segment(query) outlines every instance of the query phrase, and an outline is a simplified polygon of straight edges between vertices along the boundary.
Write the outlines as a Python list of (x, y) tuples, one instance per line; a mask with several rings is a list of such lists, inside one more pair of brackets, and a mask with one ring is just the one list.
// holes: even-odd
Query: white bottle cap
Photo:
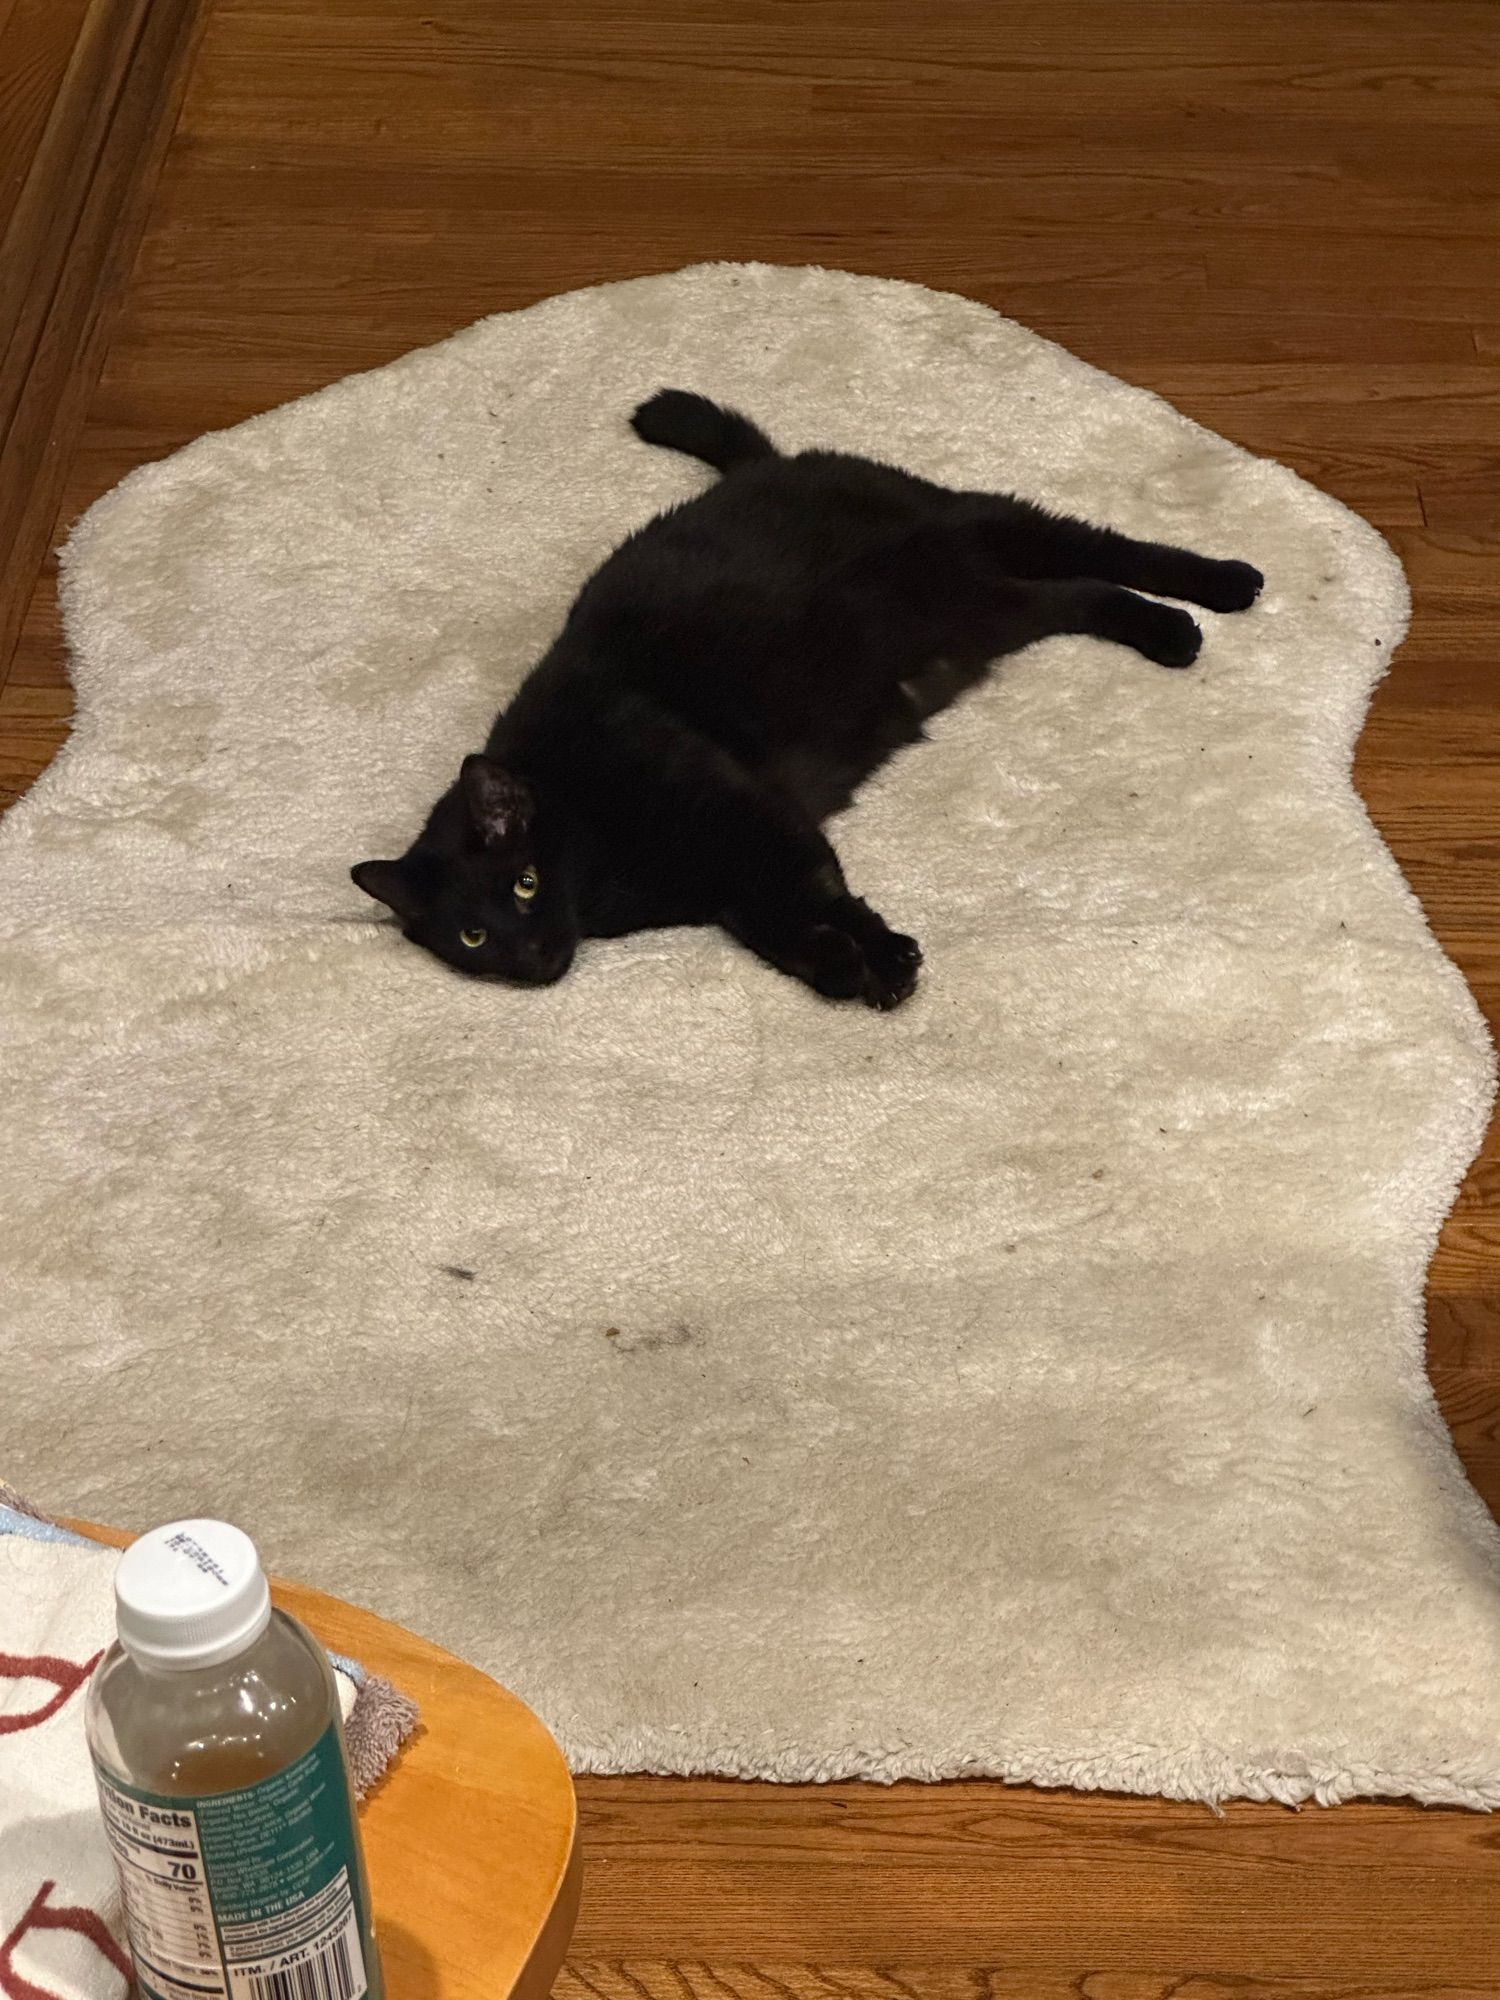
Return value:
[(133, 1658), (153, 1667), (184, 1670), (224, 1663), (249, 1647), (265, 1632), (272, 1614), (268, 1587), (253, 1543), (239, 1528), (212, 1520), (186, 1520), (168, 1524), (142, 1535), (122, 1556), (114, 1579), (119, 1641)]

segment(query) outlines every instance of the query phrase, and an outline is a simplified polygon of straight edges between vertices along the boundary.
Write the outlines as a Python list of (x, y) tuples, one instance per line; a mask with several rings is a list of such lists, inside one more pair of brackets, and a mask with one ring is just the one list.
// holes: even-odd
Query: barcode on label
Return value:
[(297, 1964), (270, 1973), (250, 1974), (244, 1982), (251, 2000), (355, 2000), (355, 1995), (363, 1989), (363, 1981), (356, 1982), (345, 1936), (340, 1935), (321, 1951)]
[(341, 1872), (316, 1895), (289, 1910), (223, 1927), (231, 2000), (362, 2000), (369, 1987), (357, 1915), (346, 1870)]

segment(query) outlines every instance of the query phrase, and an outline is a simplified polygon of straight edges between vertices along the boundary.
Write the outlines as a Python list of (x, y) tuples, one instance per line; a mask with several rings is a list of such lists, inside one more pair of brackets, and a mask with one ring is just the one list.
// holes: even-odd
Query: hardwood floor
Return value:
[[(834, 264), (952, 287), (979, 297), (1337, 492), (1390, 535), (1411, 574), (1415, 621), (1360, 743), (1356, 778), (1376, 820), (1493, 1021), (1500, 998), (1500, 255), (1500, 10), (1488, 0), (924, 0), (317, 0), (216, 0), (63, 493), (64, 522), (138, 461), (491, 312), (568, 287), (719, 256)], [(581, 1785), (588, 1878), (566, 2000), (759, 2000), (760, 1995), (1113, 2000), (1500, 1995), (1500, 1838), (1484, 1819), (1387, 1805), (1301, 1813), (1238, 1805), (1223, 1818), (1159, 1802), (1051, 1796), (990, 1786), (793, 1789), (615, 1779)], [(1500, 1511), (1500, 1151), (1492, 1139), (1444, 1232), (1429, 1287), (1432, 1376), (1471, 1477)], [(21, 792), (65, 734), (68, 703), (49, 575), (42, 576), (0, 693), (0, 800)]]
[(67, 464), (102, 357), (110, 304), (133, 254), (177, 105), (198, 16), (198, 0), (0, 0), (0, 663), (9, 656), (32, 580), (47, 551)]

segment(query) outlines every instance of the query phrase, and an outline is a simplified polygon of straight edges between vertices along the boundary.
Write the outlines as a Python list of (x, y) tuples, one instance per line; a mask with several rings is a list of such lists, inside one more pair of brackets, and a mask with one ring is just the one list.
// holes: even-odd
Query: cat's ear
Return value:
[(480, 753), (465, 757), (461, 770), (461, 789), (471, 818), (487, 845), (504, 843), (526, 830), (533, 816), (534, 800), (528, 787), (492, 759)]
[(371, 897), (387, 906), (397, 917), (405, 921), (416, 916), (424, 900), (416, 871), (405, 858), (394, 860), (368, 860), (352, 866), (350, 875), (355, 884)]

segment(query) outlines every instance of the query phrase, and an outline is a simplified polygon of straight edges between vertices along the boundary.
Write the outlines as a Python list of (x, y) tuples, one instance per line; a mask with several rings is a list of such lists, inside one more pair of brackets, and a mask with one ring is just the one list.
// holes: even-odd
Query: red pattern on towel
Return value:
[(128, 1988), (133, 1978), (132, 1965), (100, 1917), (91, 1909), (66, 1905), (50, 1906), (48, 1900), (56, 1884), (50, 1880), (43, 1882), (25, 1913), (7, 1938), (0, 1942), (0, 1992), (9, 2000), (59, 2000), (56, 1994), (21, 1976), (14, 1968), (14, 1953), (24, 1937), (33, 1930), (71, 1930), (89, 1941), (119, 1973)]
[(50, 1680), (58, 1691), (49, 1701), (29, 1713), (11, 1716), (0, 1715), (0, 1734), (12, 1733), (39, 1726), (59, 1711), (88, 1679), (102, 1655), (102, 1649), (81, 1665), (51, 1655), (17, 1656), (0, 1652), (0, 1678)]

